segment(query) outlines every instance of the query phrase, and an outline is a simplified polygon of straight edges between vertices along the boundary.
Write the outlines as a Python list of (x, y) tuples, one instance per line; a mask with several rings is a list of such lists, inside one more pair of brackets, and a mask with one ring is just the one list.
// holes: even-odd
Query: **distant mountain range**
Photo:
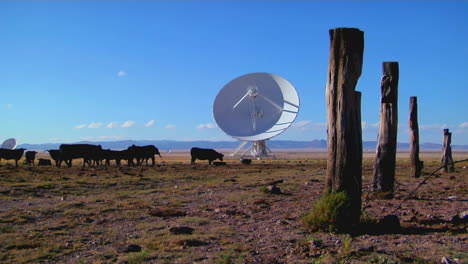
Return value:
[[(100, 145), (105, 149), (125, 149), (132, 145), (142, 146), (143, 145), (154, 145), (163, 151), (174, 150), (188, 150), (193, 147), (220, 149), (235, 149), (240, 145), (240, 141), (187, 141), (165, 140), (126, 140), (124, 141), (116, 141), (94, 142), (85, 141), (77, 142), (75, 143), (84, 144), (91, 144)], [(322, 140), (303, 141), (281, 140), (270, 140), (267, 144), (270, 149), (300, 149), (323, 150), (327, 150), (327, 141), (322, 139)], [(58, 149), (61, 143), (46, 143), (42, 144), (20, 144), (17, 148), (24, 148), (30, 150), (41, 150)], [(441, 144), (431, 143), (422, 143), (419, 148), (423, 151), (437, 151), (441, 150), (442, 146)], [(376, 141), (363, 141), (363, 147), (364, 151), (375, 151), (376, 145)], [(397, 147), (398, 151), (409, 151), (409, 143), (398, 143)], [(468, 150), (468, 145), (452, 145), (452, 149), (460, 151)]]

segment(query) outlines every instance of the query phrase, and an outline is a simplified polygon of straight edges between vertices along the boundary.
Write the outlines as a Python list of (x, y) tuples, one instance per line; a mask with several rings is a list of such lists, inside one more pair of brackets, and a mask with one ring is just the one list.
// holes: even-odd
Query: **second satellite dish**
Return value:
[(6, 140), (5, 140), (2, 145), (2, 148), (7, 149), (11, 149), (11, 150), (16, 148), (17, 144), (17, 140), (14, 138), (10, 138)]
[(243, 157), (250, 150), (250, 156), (261, 158), (263, 156), (269, 156), (268, 149), (265, 144), (266, 140), (278, 135), (287, 129), (294, 122), (299, 110), (299, 97), (294, 87), (285, 79), (277, 75), (269, 73), (251, 73), (239, 77), (226, 84), (217, 95), (214, 103), (213, 110), (215, 120), (219, 127), (227, 134), (242, 141), (249, 142), (254, 142), (252, 148), (242, 155)]

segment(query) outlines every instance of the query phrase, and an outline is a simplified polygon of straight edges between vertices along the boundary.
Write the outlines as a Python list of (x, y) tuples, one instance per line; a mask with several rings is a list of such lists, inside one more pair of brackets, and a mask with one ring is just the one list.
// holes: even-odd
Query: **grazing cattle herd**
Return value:
[[(113, 160), (117, 166), (120, 166), (122, 160), (126, 161), (128, 166), (140, 166), (144, 163), (148, 166), (151, 159), (151, 165), (155, 166), (156, 162), (155, 157), (157, 155), (162, 159), (159, 149), (152, 145), (142, 146), (137, 146), (133, 145), (124, 150), (117, 150), (103, 149), (101, 145), (83, 144), (63, 144), (57, 149), (46, 150), (57, 167), (61, 167), (63, 161), (68, 167), (72, 167), (72, 163), (74, 159), (83, 159), (82, 167), (89, 166), (105, 165), (109, 166)], [(13, 150), (9, 149), (0, 148), (0, 159), (11, 160), (15, 160), (16, 167), (18, 167), (18, 161), (25, 155), (26, 163), (33, 166), (35, 162), (36, 151), (28, 151), (24, 153), (25, 149), (22, 148)], [(223, 160), (224, 155), (212, 149), (194, 148), (190, 150), (191, 158), (191, 164), (194, 164), (196, 159), (203, 160), (208, 160), (210, 166), (215, 159)], [(39, 166), (49, 166), (53, 164), (50, 159), (39, 158), (38, 163)]]

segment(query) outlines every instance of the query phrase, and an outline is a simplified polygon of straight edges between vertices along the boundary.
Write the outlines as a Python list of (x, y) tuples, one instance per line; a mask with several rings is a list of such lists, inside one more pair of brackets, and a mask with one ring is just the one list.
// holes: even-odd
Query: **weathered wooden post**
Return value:
[(444, 141), (442, 151), (442, 164), (440, 165), (444, 166), (442, 171), (445, 172), (454, 172), (454, 166), (452, 156), (451, 141), (451, 137), (452, 133), (449, 132), (449, 129), (444, 129)]
[(410, 97), (410, 110), (409, 115), (410, 149), (411, 175), (411, 177), (419, 178), (421, 174), (421, 171), (423, 167), (423, 162), (419, 158), (419, 128), (418, 124), (417, 105), (417, 97), (413, 96), (414, 97)]
[(397, 139), (398, 115), (397, 101), (398, 97), (399, 66), (398, 62), (383, 62), (383, 75), (381, 81), (381, 99), (380, 124), (376, 154), (376, 158), (373, 175), (372, 190), (375, 191), (388, 192), (393, 193), (394, 189)]
[(362, 163), (362, 144), (360, 108), (361, 93), (355, 91), (356, 84), (361, 74), (362, 69), (364, 42), (364, 32), (355, 28), (337, 28), (329, 31), (330, 35), (330, 52), (327, 84), (326, 88), (328, 153), (326, 192), (338, 192), (345, 191), (351, 202), (350, 209), (342, 213), (341, 220), (337, 220), (337, 229), (343, 232), (348, 232), (359, 224), (361, 212)]

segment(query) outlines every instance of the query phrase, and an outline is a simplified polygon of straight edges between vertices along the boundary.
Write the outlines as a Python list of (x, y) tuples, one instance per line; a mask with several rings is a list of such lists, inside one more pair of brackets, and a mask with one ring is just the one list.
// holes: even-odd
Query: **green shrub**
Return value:
[(140, 252), (130, 253), (128, 256), (128, 263), (131, 264), (137, 264), (144, 263), (150, 252), (148, 252), (150, 251), (145, 249)]
[(261, 186), (260, 189), (261, 194), (262, 193), (269, 194), (270, 192), (267, 187), (268, 186)]
[(231, 249), (232, 250), (221, 252), (216, 258), (214, 263), (217, 264), (236, 264), (245, 263), (244, 258), (244, 254), (240, 254)]
[(311, 211), (302, 217), (302, 221), (309, 230), (309, 231), (340, 232), (342, 231), (340, 227), (342, 222), (347, 220), (345, 216), (347, 210), (349, 210), (350, 204), (350, 200), (345, 192), (339, 192), (337, 193), (329, 193), (322, 196), (318, 201), (313, 204)]

